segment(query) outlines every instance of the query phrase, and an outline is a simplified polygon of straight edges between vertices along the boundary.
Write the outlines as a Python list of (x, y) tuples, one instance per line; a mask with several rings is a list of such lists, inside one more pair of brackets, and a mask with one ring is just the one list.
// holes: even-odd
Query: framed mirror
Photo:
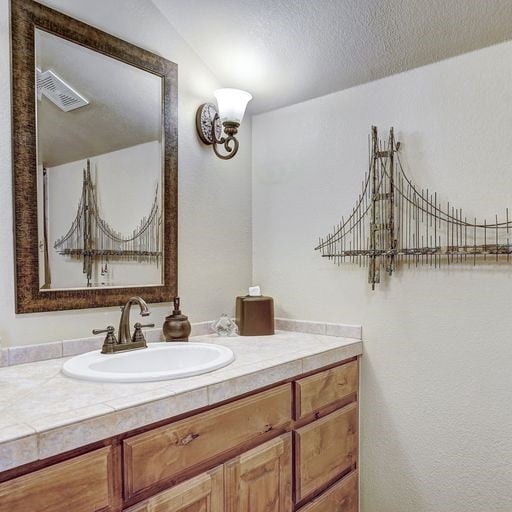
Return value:
[(14, 219), (16, 279), (16, 311), (20, 313), (109, 306), (124, 303), (130, 295), (141, 295), (149, 302), (169, 302), (177, 293), (177, 65), (165, 59), (30, 0), (11, 0)]

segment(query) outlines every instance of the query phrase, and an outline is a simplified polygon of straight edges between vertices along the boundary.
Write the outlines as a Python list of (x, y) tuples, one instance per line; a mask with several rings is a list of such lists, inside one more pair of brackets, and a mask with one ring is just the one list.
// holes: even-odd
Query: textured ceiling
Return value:
[(153, 0), (162, 13), (212, 70), (224, 86), (238, 87), (250, 91), (254, 97), (250, 111), (256, 113), (295, 103), (493, 44), (512, 38), (512, 0), (215, 0)]
[(37, 103), (38, 141), (38, 160), (46, 166), (50, 167), (110, 152), (138, 144), (160, 139), (161, 121), (161, 81), (157, 76), (37, 29), (36, 34), (36, 65), (43, 71), (50, 69), (77, 91), (90, 101), (90, 105), (65, 113), (44, 96)]

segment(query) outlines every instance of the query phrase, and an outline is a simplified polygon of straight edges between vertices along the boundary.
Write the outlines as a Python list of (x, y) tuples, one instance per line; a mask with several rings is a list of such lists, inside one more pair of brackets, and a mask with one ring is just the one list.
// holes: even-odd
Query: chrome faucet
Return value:
[(143, 325), (139, 323), (135, 323), (135, 332), (131, 335), (130, 322), (130, 314), (131, 306), (135, 304), (139, 304), (141, 316), (145, 317), (151, 315), (147, 303), (140, 297), (135, 296), (130, 298), (122, 308), (122, 312), (119, 327), (119, 339), (116, 339), (114, 326), (109, 326), (105, 329), (99, 330), (93, 330), (93, 334), (107, 333), (106, 335), (101, 352), (105, 354), (142, 348), (146, 348), (147, 344), (141, 328), (148, 327), (154, 327), (153, 323)]

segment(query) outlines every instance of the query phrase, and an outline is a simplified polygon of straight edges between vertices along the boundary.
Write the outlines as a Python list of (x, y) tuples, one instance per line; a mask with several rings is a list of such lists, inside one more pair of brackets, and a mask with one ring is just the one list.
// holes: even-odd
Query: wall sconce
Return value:
[[(213, 145), (213, 150), (218, 157), (225, 160), (232, 158), (237, 153), (239, 146), (239, 142), (235, 136), (243, 118), (247, 104), (252, 98), (251, 94), (241, 90), (229, 88), (217, 89), (214, 94), (216, 98), (218, 106), (218, 110), (213, 103), (207, 103), (203, 104), (198, 108), (196, 116), (196, 127), (200, 138), (203, 143), (209, 145)], [(219, 153), (219, 146), (224, 146), (225, 154)]]

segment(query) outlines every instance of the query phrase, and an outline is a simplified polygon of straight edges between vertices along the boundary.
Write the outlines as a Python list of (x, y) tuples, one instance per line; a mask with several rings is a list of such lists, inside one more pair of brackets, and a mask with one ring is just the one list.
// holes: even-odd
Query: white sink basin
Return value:
[(149, 343), (148, 348), (110, 354), (102, 354), (98, 351), (89, 352), (72, 358), (63, 365), (63, 373), (68, 376), (91, 381), (116, 382), (139, 382), (175, 379), (197, 375), (212, 371), (228, 365), (235, 359), (233, 352), (228, 347), (212, 344), (187, 342)]

